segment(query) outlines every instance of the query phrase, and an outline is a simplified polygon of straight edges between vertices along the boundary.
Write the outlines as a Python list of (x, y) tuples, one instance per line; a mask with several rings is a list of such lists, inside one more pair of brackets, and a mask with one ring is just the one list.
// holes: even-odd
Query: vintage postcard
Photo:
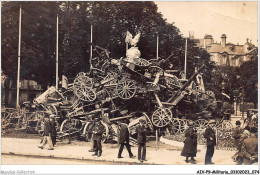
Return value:
[(1, 174), (157, 174), (259, 174), (258, 157), (258, 1), (252, 1), (37, 1), (1, 1)]

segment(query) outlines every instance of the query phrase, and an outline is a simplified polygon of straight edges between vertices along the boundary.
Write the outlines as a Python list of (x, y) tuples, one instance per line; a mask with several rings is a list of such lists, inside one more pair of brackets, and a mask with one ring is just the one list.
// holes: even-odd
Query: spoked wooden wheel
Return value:
[(205, 130), (208, 124), (208, 121), (204, 119), (198, 119), (200, 120), (196, 120), (194, 123), (194, 126), (196, 129), (198, 133), (200, 133)]
[(162, 107), (158, 108), (152, 115), (152, 123), (157, 127), (163, 127), (167, 125), (171, 122), (172, 118), (172, 113), (170, 109)]
[(118, 84), (116, 88), (118, 96), (122, 99), (130, 99), (135, 95), (137, 88), (135, 82), (131, 80), (121, 80)]
[(48, 105), (45, 107), (53, 113), (51, 114), (55, 114), (53, 115), (58, 116), (58, 112), (56, 106), (52, 104)]
[(81, 72), (79, 73), (78, 73), (74, 81), (73, 86), (74, 89), (77, 90), (82, 87), (89, 89), (92, 89), (93, 87), (93, 83), (91, 79), (85, 74), (87, 73)]
[(173, 135), (179, 132), (180, 124), (178, 119), (174, 118), (173, 119), (171, 124), (169, 124), (169, 128), (168, 126), (170, 134)]
[(86, 123), (83, 130), (83, 136), (85, 137), (85, 141), (90, 141), (92, 137), (92, 131), (94, 126), (94, 122), (86, 122)]
[(137, 65), (141, 67), (146, 67), (150, 65), (151, 63), (148, 61), (142, 58), (137, 58), (137, 62), (136, 60), (135, 65)]
[(183, 133), (187, 130), (188, 126), (188, 120), (184, 119), (180, 119), (179, 122), (180, 120), (180, 128), (179, 132), (182, 133)]
[(101, 123), (105, 128), (105, 130), (102, 135), (102, 142), (105, 143), (109, 137), (109, 126), (105, 123), (101, 121)]
[(37, 120), (36, 129), (35, 127), (36, 132), (37, 132), (41, 135), (44, 130), (44, 112), (36, 112), (32, 114), (28, 117), (27, 122), (32, 119), (33, 119)]
[(77, 130), (79, 130), (77, 131), (81, 130), (82, 126), (83, 126), (81, 121), (77, 119), (73, 119), (71, 120), (67, 119), (63, 121), (60, 128), (60, 131), (63, 132), (67, 133), (70, 132)]
[(208, 124), (208, 121), (204, 119), (198, 119), (200, 120), (196, 120), (194, 123), (194, 126), (197, 131), (197, 135), (198, 139), (197, 140), (199, 144), (203, 144), (207, 141), (206, 140), (203, 136), (203, 132), (204, 133), (206, 128)]
[(96, 98), (96, 94), (93, 90), (86, 87), (81, 87), (75, 92), (79, 99), (80, 99), (87, 102), (91, 102), (95, 100)]

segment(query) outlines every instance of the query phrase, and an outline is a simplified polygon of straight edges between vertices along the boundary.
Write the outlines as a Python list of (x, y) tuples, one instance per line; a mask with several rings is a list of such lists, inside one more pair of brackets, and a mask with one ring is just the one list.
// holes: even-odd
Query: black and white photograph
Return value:
[(258, 153), (258, 1), (1, 1), (1, 174), (110, 174), (123, 173), (174, 174), (259, 174)]

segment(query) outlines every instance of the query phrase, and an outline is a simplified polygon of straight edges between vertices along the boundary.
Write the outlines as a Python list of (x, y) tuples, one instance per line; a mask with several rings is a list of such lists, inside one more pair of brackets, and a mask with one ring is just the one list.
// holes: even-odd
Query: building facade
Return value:
[(254, 45), (247, 39), (247, 41), (242, 45), (230, 43), (227, 43), (227, 37), (224, 33), (222, 36), (221, 34), (221, 43), (216, 43), (211, 35), (205, 35), (203, 39), (194, 39), (194, 37), (190, 37), (191, 40), (192, 38), (195, 42), (197, 47), (204, 48), (211, 56), (211, 60), (215, 62), (217, 64), (215, 65), (224, 66), (229, 66), (238, 67), (242, 65), (242, 63), (257, 58), (258, 50), (256, 46)]

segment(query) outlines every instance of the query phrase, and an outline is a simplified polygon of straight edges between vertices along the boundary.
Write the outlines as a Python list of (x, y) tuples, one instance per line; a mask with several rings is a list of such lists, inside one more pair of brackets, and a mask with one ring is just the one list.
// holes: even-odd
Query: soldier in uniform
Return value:
[(214, 132), (213, 128), (216, 122), (214, 121), (216, 120), (210, 120), (208, 124), (209, 124), (205, 131), (206, 132), (202, 135), (206, 138), (207, 142), (207, 149), (205, 157), (205, 165), (210, 164), (215, 164), (212, 162), (212, 158), (214, 154), (214, 149), (216, 148), (214, 148), (216, 144), (216, 140), (215, 131)]
[(242, 152), (243, 158), (243, 163), (244, 165), (248, 165), (253, 164), (258, 162), (258, 143), (257, 132), (257, 128), (254, 127), (250, 129), (250, 134), (249, 138), (245, 139), (242, 143), (241, 154)]
[(91, 156), (96, 156), (100, 157), (102, 154), (102, 142), (101, 144), (102, 139), (102, 135), (105, 130), (105, 127), (102, 125), (101, 120), (99, 117), (96, 121), (95, 125), (93, 129), (93, 145), (94, 143), (95, 153)]
[(235, 141), (235, 146), (237, 147), (237, 151), (238, 149), (239, 143), (241, 135), (243, 131), (241, 127), (239, 126), (241, 126), (241, 122), (239, 120), (237, 121), (236, 122), (236, 128), (234, 130), (232, 135)]
[(118, 158), (124, 158), (121, 155), (123, 151), (124, 147), (125, 145), (126, 147), (130, 158), (133, 158), (134, 156), (131, 151), (131, 147), (129, 143), (129, 130), (127, 124), (130, 123), (126, 120), (120, 124), (120, 129), (119, 140), (120, 146), (118, 154)]
[(197, 149), (197, 135), (193, 127), (194, 123), (195, 122), (191, 121), (188, 123), (189, 127), (185, 132), (185, 136), (186, 138), (184, 144), (183, 151), (182, 149), (181, 156), (187, 157), (186, 158), (185, 162), (188, 163), (190, 163), (189, 162), (188, 158), (191, 157), (191, 162), (192, 164), (196, 164), (196, 160), (193, 158), (196, 157)]
[(147, 131), (145, 127), (146, 121), (144, 119), (140, 119), (139, 121), (139, 125), (136, 128), (137, 135), (138, 149), (138, 160), (141, 162), (146, 161), (146, 133)]

